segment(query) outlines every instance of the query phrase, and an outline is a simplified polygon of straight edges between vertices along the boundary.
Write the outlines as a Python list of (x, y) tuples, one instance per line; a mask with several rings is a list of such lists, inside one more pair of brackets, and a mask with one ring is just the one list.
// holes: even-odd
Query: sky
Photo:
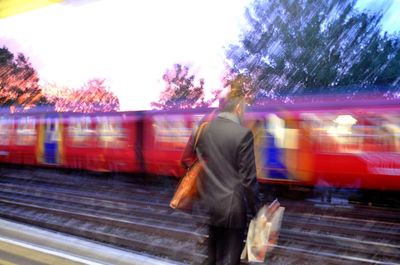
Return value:
[[(157, 100), (164, 83), (162, 76), (167, 68), (171, 68), (174, 63), (190, 64), (196, 76), (205, 78), (207, 88), (211, 89), (220, 88), (220, 80), (223, 70), (224, 46), (237, 41), (244, 10), (247, 0), (206, 0), (200, 1), (178, 0), (151, 0), (141, 1), (119, 0), (88, 0), (84, 1), (67, 1), (0, 20), (0, 45), (5, 45), (13, 52), (22, 52), (28, 56), (34, 67), (38, 70), (41, 80), (77, 88), (91, 78), (105, 78), (112, 91), (120, 98), (121, 110), (137, 110), (150, 108), (150, 102)], [(211, 91), (207, 91), (207, 97)]]
[[(143, 1), (131, 0), (67, 0), (61, 3), (48, 6), (0, 20), (0, 46), (6, 45), (13, 53), (21, 52), (27, 55), (40, 76), (41, 82), (54, 82), (61, 86), (79, 87), (92, 78), (105, 78), (110, 88), (119, 98), (122, 110), (136, 110), (149, 109), (151, 101), (157, 101), (164, 84), (162, 77), (166, 69), (177, 63), (190, 64), (197, 77), (204, 77), (206, 84), (206, 96), (210, 96), (210, 90), (221, 88), (221, 79), (224, 69), (224, 47), (237, 41), (244, 22), (244, 12), (249, 0), (147, 0)], [(392, 31), (400, 27), (400, 0), (393, 0), (384, 17), (384, 30)], [(386, 0), (360, 0), (359, 8), (376, 9)]]

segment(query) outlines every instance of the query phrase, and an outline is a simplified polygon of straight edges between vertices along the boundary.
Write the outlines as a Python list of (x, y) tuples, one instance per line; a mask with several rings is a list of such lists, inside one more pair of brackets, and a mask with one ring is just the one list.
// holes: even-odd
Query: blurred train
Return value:
[[(251, 108), (246, 115), (244, 124), (253, 131), (255, 139), (255, 152), (258, 178), (259, 182), (289, 185), (326, 186), (382, 190), (400, 190), (400, 100), (367, 99), (347, 101), (337, 99), (317, 103), (299, 100), (294, 104), (268, 103), (265, 107)], [(5, 163), (57, 167), (109, 172), (127, 172), (174, 176), (182, 176), (184, 172), (180, 164), (182, 152), (193, 129), (211, 110), (207, 109), (181, 111), (148, 111), (86, 114), (80, 113), (32, 113), (0, 114), (0, 163)]]

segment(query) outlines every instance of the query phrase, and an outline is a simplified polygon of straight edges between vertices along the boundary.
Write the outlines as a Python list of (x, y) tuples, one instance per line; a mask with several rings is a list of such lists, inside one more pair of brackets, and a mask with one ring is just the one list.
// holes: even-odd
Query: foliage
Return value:
[(205, 83), (203, 79), (198, 80), (200, 81), (196, 85), (195, 75), (191, 73), (189, 66), (178, 64), (174, 64), (172, 69), (167, 69), (163, 77), (164, 82), (165, 80), (165, 89), (161, 93), (160, 98), (158, 102), (152, 102), (151, 105), (153, 109), (186, 109), (209, 106), (211, 102), (205, 101), (204, 98), (204, 85)]
[(39, 79), (36, 71), (32, 66), (28, 59), (21, 52), (16, 57), (5, 47), (0, 48), (0, 105), (14, 108), (17, 110), (20, 108), (25, 109), (29, 109), (36, 106), (48, 104), (48, 102), (42, 94), (42, 92), (38, 84)]
[(381, 32), (380, 24), (382, 15), (378, 13), (361, 13), (355, 9), (356, 0), (343, 1), (339, 0), (302, 0), (298, 1), (284, 0), (275, 1), (261, 0), (254, 0), (252, 4), (246, 11), (246, 18), (249, 26), (243, 33), (239, 44), (230, 46), (227, 51), (227, 57), (232, 62), (231, 77), (240, 74), (245, 76), (251, 80), (251, 92), (258, 97), (268, 97), (273, 98), (301, 93), (308, 93), (334, 91), (338, 87), (351, 86), (353, 94), (368, 87), (382, 88), (387, 89), (384, 85), (397, 85), (400, 80), (400, 42), (398, 36), (391, 36)]
[(68, 111), (89, 113), (90, 112), (103, 112), (118, 111), (120, 107), (118, 97), (111, 92), (107, 87), (104, 79), (91, 79), (79, 89), (72, 89), (65, 87), (61, 87), (61, 88), (54, 84), (48, 84), (46, 87), (46, 93), (49, 100), (55, 104), (56, 111), (64, 112)]
[(254, 98), (255, 94), (253, 90), (254, 86), (253, 81), (250, 75), (242, 74), (237, 74), (230, 72), (228, 72), (225, 76), (223, 82), (224, 80), (224, 87), (229, 87), (229, 95), (234, 97), (239, 96), (239, 97), (243, 97), (248, 101), (250, 102), (254, 100)]

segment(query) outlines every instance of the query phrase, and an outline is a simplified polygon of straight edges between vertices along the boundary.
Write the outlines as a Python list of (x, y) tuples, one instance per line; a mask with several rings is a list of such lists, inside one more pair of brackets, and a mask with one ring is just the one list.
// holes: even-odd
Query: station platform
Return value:
[(116, 265), (172, 265), (181, 264), (140, 253), (135, 253), (112, 247), (99, 243), (39, 228), (2, 219), (0, 219), (0, 265), (74, 265), (78, 264), (99, 265), (109, 264)]

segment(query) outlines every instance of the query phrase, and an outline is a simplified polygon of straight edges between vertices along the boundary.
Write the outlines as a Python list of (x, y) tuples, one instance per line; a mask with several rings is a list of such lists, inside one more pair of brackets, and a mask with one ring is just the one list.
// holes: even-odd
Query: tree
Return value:
[(250, 75), (243, 74), (239, 73), (240, 74), (229, 72), (227, 72), (224, 78), (223, 82), (224, 82), (223, 86), (225, 87), (229, 87), (229, 94), (234, 97), (236, 96), (243, 97), (248, 101), (250, 102), (254, 100), (254, 98), (255, 94), (253, 90), (254, 86), (253, 81)]
[(209, 106), (212, 103), (204, 100), (204, 85), (205, 83), (203, 79), (198, 80), (200, 81), (196, 85), (195, 75), (191, 73), (189, 66), (178, 64), (174, 64), (172, 69), (167, 69), (163, 77), (164, 82), (165, 80), (165, 89), (161, 93), (160, 98), (158, 102), (152, 102), (151, 105), (153, 109), (186, 109)]
[(274, 98), (300, 93), (336, 91), (338, 87), (347, 87), (353, 92), (372, 86), (377, 89), (387, 89), (387, 85), (394, 85), (399, 82), (400, 72), (400, 44), (398, 36), (391, 36), (382, 33), (380, 24), (382, 15), (378, 13), (370, 14), (358, 12), (355, 8), (355, 0), (344, 1), (338, 0), (302, 0), (298, 1), (284, 0), (277, 1), (259, 0), (254, 0), (246, 11), (246, 17), (249, 27), (244, 31), (239, 44), (230, 46), (227, 51), (227, 56), (232, 64), (231, 75), (242, 74), (251, 79), (252, 91), (256, 97), (268, 96)]
[(105, 84), (105, 79), (91, 79), (79, 89), (71, 89), (64, 87), (61, 88), (54, 84), (47, 85), (46, 90), (49, 101), (54, 102), (56, 111), (64, 112), (66, 111), (90, 113), (91, 112), (105, 112), (118, 111), (120, 106), (118, 97), (111, 92)]
[(5, 47), (0, 48), (0, 105), (8, 107), (12, 106), (17, 109), (21, 108), (25, 109), (29, 109), (39, 105), (45, 105), (49, 103), (43, 95), (41, 89), (38, 84), (39, 79), (36, 71), (32, 66), (28, 59), (20, 52), (15, 59), (14, 55)]

